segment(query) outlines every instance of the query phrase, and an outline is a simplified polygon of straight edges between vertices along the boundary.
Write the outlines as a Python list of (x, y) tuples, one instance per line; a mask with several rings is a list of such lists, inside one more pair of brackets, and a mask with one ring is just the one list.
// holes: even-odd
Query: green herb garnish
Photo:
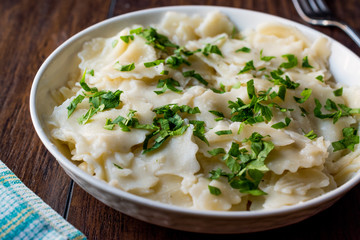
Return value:
[(332, 145), (334, 149), (334, 152), (345, 149), (350, 149), (348, 150), (354, 151), (354, 148), (356, 144), (359, 144), (359, 136), (357, 135), (357, 131), (356, 129), (351, 127), (346, 127), (348, 128), (344, 128), (342, 131), (344, 137), (345, 138), (341, 140), (336, 142), (332, 142)]
[(213, 110), (209, 110), (209, 112), (213, 114), (219, 118), (215, 118), (215, 121), (219, 121), (224, 119), (225, 115), (224, 117), (224, 114), (218, 111)]
[(214, 186), (208, 185), (208, 188), (209, 190), (212, 195), (216, 195), (217, 196), (221, 194), (221, 190), (218, 188)]
[(274, 56), (265, 56), (261, 55), (263, 54), (263, 48), (260, 52), (260, 60), (268, 62), (269, 61), (274, 58), (277, 58)]
[(294, 96), (295, 101), (298, 103), (300, 103), (300, 104), (305, 102), (310, 96), (312, 92), (312, 89), (305, 88), (301, 93), (301, 96), (304, 98), (299, 98)]
[(135, 63), (133, 63), (126, 65), (119, 65), (121, 64), (117, 61), (114, 66), (114, 70), (115, 69), (119, 71), (125, 72), (126, 71), (131, 71), (135, 69)]
[(305, 56), (302, 60), (302, 67), (305, 68), (312, 68), (314, 67), (310, 65), (308, 61), (308, 56)]
[(170, 90), (177, 93), (181, 93), (182, 91), (181, 89), (177, 89), (176, 87), (180, 87), (180, 83), (177, 81), (171, 78), (166, 78), (168, 79), (161, 79), (158, 81), (157, 88), (162, 88), (162, 90), (158, 91), (153, 91), (158, 95), (165, 93), (168, 88)]
[(195, 72), (195, 70), (189, 70), (191, 71), (187, 71), (182, 73), (184, 77), (192, 77), (198, 80), (198, 81), (206, 86), (208, 85), (208, 82), (204, 79), (203, 79), (201, 75)]
[(247, 61), (243, 69), (239, 71), (238, 75), (239, 74), (242, 74), (248, 72), (252, 70), (256, 70), (253, 64), (253, 60), (252, 60), (248, 62)]
[(241, 52), (250, 53), (251, 51), (251, 49), (247, 47), (243, 47), (241, 48), (236, 50), (235, 52)]
[(152, 62), (148, 62), (144, 63), (144, 66), (147, 68), (153, 67), (159, 65), (160, 65), (160, 64), (165, 62), (165, 60), (159, 59), (157, 60), (156, 60)]
[(304, 135), (306, 137), (310, 139), (311, 140), (315, 140), (313, 139), (317, 138), (317, 133), (316, 135), (312, 129), (310, 132)]
[(250, 154), (246, 148), (239, 148), (239, 144), (234, 142), (232, 143), (231, 147), (227, 153), (221, 148), (215, 149), (208, 152), (213, 156), (224, 154), (222, 159), (230, 170), (232, 172), (228, 173), (219, 168), (215, 170), (210, 171), (210, 179), (215, 180), (221, 177), (226, 177), (231, 187), (239, 190), (240, 192), (258, 196), (266, 194), (258, 186), (264, 175), (269, 169), (265, 166), (265, 160), (274, 147), (273, 143), (263, 140), (264, 136), (256, 132), (254, 132), (249, 139), (244, 139), (243, 143), (250, 142), (251, 144), (251, 150)]
[(232, 131), (230, 130), (220, 130), (222, 131), (218, 131), (214, 133), (217, 134), (219, 136), (223, 135), (227, 135), (232, 134)]
[(286, 54), (281, 56), (284, 58), (287, 58), (288, 62), (284, 62), (278, 67), (282, 68), (289, 69), (297, 66), (298, 62), (298, 61), (295, 55), (291, 54)]
[(338, 96), (336, 97), (341, 96), (342, 96), (343, 92), (343, 87), (342, 87), (338, 89), (334, 91), (333, 90), (334, 96)]
[(271, 127), (275, 129), (281, 129), (286, 127), (289, 126), (289, 125), (291, 121), (291, 119), (287, 117), (285, 117), (285, 122), (279, 122), (275, 124), (274, 123)]
[(130, 40), (134, 40), (134, 36), (132, 35), (127, 35), (123, 36), (120, 36), (120, 39), (126, 43), (128, 44), (130, 41)]
[(223, 57), (222, 53), (218, 47), (217, 45), (213, 45), (209, 43), (207, 43), (202, 50), (203, 55), (207, 56), (212, 53), (215, 54), (219, 55), (219, 56)]

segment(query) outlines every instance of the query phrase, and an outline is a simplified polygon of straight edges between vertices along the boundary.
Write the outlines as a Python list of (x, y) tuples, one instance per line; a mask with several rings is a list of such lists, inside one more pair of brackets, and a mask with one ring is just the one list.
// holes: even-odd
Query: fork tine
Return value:
[(330, 9), (329, 8), (326, 3), (322, 0), (316, 0), (317, 5), (321, 11), (325, 12), (325, 13), (330, 15), (331, 13)]
[(310, 6), (310, 7), (314, 13), (318, 13), (316, 14), (320, 13), (321, 10), (320, 10), (318, 6), (314, 0), (308, 0), (308, 2)]
[(311, 14), (312, 12), (312, 11), (307, 1), (305, 0), (296, 0), (297, 2), (300, 6), (300, 7), (306, 15)]

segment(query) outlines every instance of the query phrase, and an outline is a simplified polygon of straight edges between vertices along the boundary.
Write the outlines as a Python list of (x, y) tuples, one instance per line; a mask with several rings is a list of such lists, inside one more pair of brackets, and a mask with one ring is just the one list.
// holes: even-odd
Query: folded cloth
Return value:
[(13, 240), (17, 239), (21, 240), (32, 239), (86, 239), (85, 235), (75, 228), (44, 202), (33, 192), (23, 184), (5, 164), (0, 160), (0, 240), (10, 239)]

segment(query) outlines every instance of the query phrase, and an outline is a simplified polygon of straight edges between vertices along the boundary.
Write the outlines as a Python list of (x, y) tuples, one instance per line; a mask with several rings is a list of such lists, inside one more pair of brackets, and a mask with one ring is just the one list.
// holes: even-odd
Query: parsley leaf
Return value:
[(316, 78), (318, 81), (323, 82), (324, 82), (323, 77), (322, 75), (318, 75)]
[(243, 69), (239, 71), (238, 75), (239, 74), (242, 74), (248, 72), (252, 70), (256, 70), (253, 64), (253, 60), (247, 62), (246, 63)]
[(222, 148), (217, 148), (215, 149), (209, 150), (208, 153), (213, 156), (215, 156), (221, 154), (226, 154), (226, 151)]
[(154, 67), (155, 66), (160, 65), (160, 64), (165, 62), (165, 60), (159, 59), (157, 60), (156, 60), (152, 62), (145, 62), (144, 65), (146, 68)]
[[(168, 138), (172, 136), (181, 135), (185, 132), (189, 125), (185, 124), (185, 122), (179, 113), (195, 114), (200, 112), (199, 108), (197, 107), (192, 108), (186, 105), (179, 106), (176, 104), (169, 104), (153, 109), (157, 116), (153, 120), (153, 128), (151, 133), (147, 134), (145, 140), (143, 144), (143, 154), (145, 154), (158, 149)], [(200, 121), (198, 123), (194, 123), (196, 129), (195, 133), (201, 140), (202, 130), (203, 130)], [(151, 144), (153, 146), (148, 146)]]
[(302, 60), (302, 67), (305, 68), (312, 68), (314, 67), (310, 65), (308, 61), (308, 56), (305, 56)]
[(274, 83), (274, 85), (284, 85), (286, 88), (291, 89), (295, 89), (300, 86), (300, 84), (292, 81), (291, 80), (286, 74), (285, 79), (280, 76), (285, 73), (279, 69), (277, 70), (273, 70), (275, 71), (270, 72), (270, 74), (273, 79), (267, 79), (270, 81)]
[(226, 92), (225, 90), (225, 86), (221, 83), (220, 84), (220, 89), (213, 88), (209, 88), (215, 93), (222, 94)]
[(344, 138), (345, 139), (340, 140), (336, 142), (332, 142), (332, 145), (334, 149), (334, 152), (345, 149), (350, 149), (348, 150), (354, 151), (354, 146), (357, 144), (359, 144), (359, 137), (357, 134), (357, 130), (351, 127), (347, 127), (342, 130)]
[(194, 127), (193, 131), (193, 135), (197, 137), (208, 145), (209, 145), (209, 143), (205, 136), (205, 122), (203, 121), (194, 120), (190, 120), (190, 125), (191, 123)]
[(246, 148), (240, 148), (238, 143), (233, 142), (227, 154), (224, 149), (220, 148), (214, 149), (208, 152), (213, 156), (224, 155), (222, 159), (230, 170), (232, 172), (228, 173), (219, 168), (216, 170), (209, 171), (210, 179), (215, 180), (221, 177), (227, 177), (228, 182), (232, 188), (237, 189), (241, 192), (257, 196), (267, 194), (257, 187), (265, 174), (269, 169), (265, 166), (265, 160), (274, 147), (273, 143), (263, 140), (264, 136), (256, 132), (254, 132), (248, 139), (244, 139), (243, 143), (250, 142), (251, 144), (251, 150), (250, 154)]
[(224, 119), (225, 115), (224, 117), (224, 114), (218, 111), (213, 110), (209, 110), (209, 112), (213, 114), (219, 118), (214, 119), (216, 120), (214, 121), (219, 121)]
[(300, 103), (300, 104), (305, 102), (310, 96), (312, 92), (312, 89), (305, 88), (301, 93), (301, 96), (304, 98), (299, 98), (294, 96), (295, 101), (298, 103)]
[(171, 48), (178, 48), (179, 46), (171, 42), (167, 37), (163, 35), (158, 33), (156, 29), (155, 29), (151, 27), (144, 29), (140, 28), (136, 29), (130, 31), (130, 34), (134, 34), (134, 33), (142, 37), (146, 40), (146, 44), (152, 45), (156, 48), (161, 50), (167, 52), (166, 48), (170, 47)]
[(238, 122), (244, 122), (247, 124), (253, 124), (257, 122), (270, 121), (273, 115), (271, 110), (269, 106), (261, 104), (261, 102), (267, 100), (267, 95), (256, 96), (256, 92), (254, 86), (254, 80), (249, 80), (247, 83), (247, 87), (248, 95), (251, 100), (250, 104), (246, 104), (239, 98), (236, 99), (238, 100), (234, 102), (232, 101), (228, 101), (229, 105), (228, 106), (231, 110), (231, 121)]
[(278, 67), (282, 68), (289, 69), (297, 66), (298, 62), (298, 61), (295, 55), (291, 54), (286, 54), (281, 56), (284, 58), (287, 58), (288, 62), (284, 62)]
[(119, 65), (121, 64), (117, 61), (114, 66), (114, 70), (115, 69), (119, 71), (131, 71), (135, 69), (135, 63), (133, 63), (126, 65)]
[(260, 54), (260, 60), (268, 62), (269, 61), (274, 58), (277, 58), (274, 56), (265, 56), (261, 55), (263, 54), (263, 49), (261, 49)]
[(227, 135), (232, 134), (232, 131), (230, 130), (223, 130), (215, 132), (215, 134), (220, 135), (218, 136), (223, 135)]
[(134, 36), (132, 35), (126, 35), (124, 36), (120, 36), (120, 39), (124, 41), (124, 42), (128, 44), (130, 41), (130, 40), (134, 40)]
[(69, 106), (67, 107), (68, 111), (68, 118), (69, 118), (76, 108), (78, 104), (82, 102), (85, 97), (86, 96), (84, 96), (80, 94), (81, 95), (79, 95), (73, 99)]
[(336, 96), (342, 96), (343, 92), (343, 87), (342, 87), (338, 89), (333, 91), (335, 97)]
[(203, 79), (201, 75), (195, 72), (195, 70), (189, 70), (191, 71), (187, 71), (182, 73), (184, 77), (192, 77), (198, 80), (198, 81), (206, 86), (208, 85), (208, 82), (204, 79)]
[(222, 57), (223, 57), (222, 53), (218, 47), (217, 45), (213, 45), (209, 43), (207, 43), (202, 50), (203, 55), (208, 56), (209, 56), (210, 53), (213, 53), (218, 55)]
[(115, 163), (113, 163), (114, 166), (119, 169), (123, 169), (123, 168)]
[(243, 47), (241, 48), (236, 50), (235, 52), (241, 52), (250, 53), (251, 51), (251, 49), (247, 47)]
[(158, 95), (165, 93), (168, 88), (170, 90), (177, 93), (181, 93), (183, 91), (180, 89), (175, 88), (180, 86), (180, 83), (177, 81), (171, 78), (166, 78), (168, 79), (161, 79), (158, 81), (157, 88), (162, 88), (162, 90), (158, 91), (153, 91)]
[(310, 139), (311, 140), (315, 140), (313, 139), (317, 138), (317, 133), (316, 135), (312, 129), (310, 132), (304, 135), (306, 137)]
[(274, 123), (271, 127), (275, 129), (281, 129), (286, 127), (289, 126), (289, 125), (291, 121), (291, 119), (287, 117), (285, 117), (285, 122), (279, 122), (275, 124)]
[(212, 195), (216, 195), (217, 196), (221, 194), (221, 190), (218, 188), (214, 186), (208, 185), (208, 188), (209, 190)]

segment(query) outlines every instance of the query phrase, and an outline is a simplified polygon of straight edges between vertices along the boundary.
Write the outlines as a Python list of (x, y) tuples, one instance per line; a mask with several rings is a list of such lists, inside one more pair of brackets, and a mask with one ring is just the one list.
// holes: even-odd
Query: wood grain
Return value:
[[(64, 41), (81, 30), (108, 17), (147, 8), (176, 5), (216, 5), (248, 9), (277, 15), (304, 24), (289, 0), (200, 0), (196, 1), (186, 0), (145, 0), (141, 1), (121, 0), (112, 0), (75, 1), (69, 0), (57, 1), (41, 0), (35, 1), (19, 0), (1, 0), (0, 5), (0, 72), (0, 128), (0, 159), (7, 164), (24, 183), (60, 214), (64, 211), (70, 184), (70, 180), (42, 144), (33, 129), (29, 112), (29, 95), (32, 81), (39, 67), (49, 54)], [(231, 235), (212, 235), (183, 232), (164, 228), (140, 221), (120, 213), (106, 206), (75, 185), (69, 209), (68, 221), (87, 235), (89, 239), (172, 239), (176, 240), (189, 239), (262, 239), (266, 238), (287, 239), (360, 239), (360, 186), (356, 187), (330, 208), (315, 216), (294, 225), (258, 233)], [(347, 22), (358, 31), (360, 31), (360, 5), (358, 0), (335, 1), (326, 1), (339, 18)], [(360, 56), (360, 50), (350, 38), (338, 28), (312, 27), (339, 41)]]

